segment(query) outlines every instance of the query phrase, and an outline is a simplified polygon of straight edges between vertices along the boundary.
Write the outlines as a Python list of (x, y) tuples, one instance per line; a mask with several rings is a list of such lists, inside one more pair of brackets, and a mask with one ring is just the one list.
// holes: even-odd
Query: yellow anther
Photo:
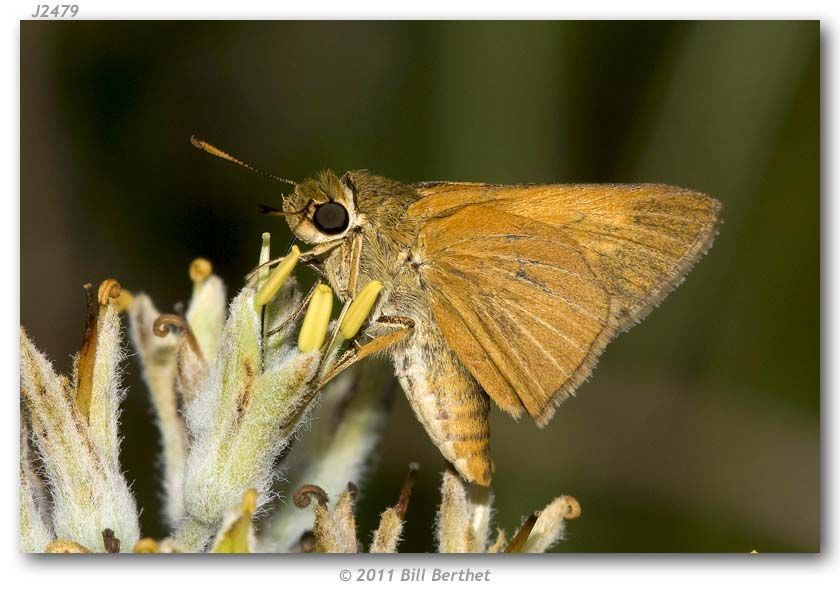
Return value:
[(310, 352), (318, 349), (324, 344), (332, 311), (333, 293), (329, 286), (323, 284), (319, 284), (312, 295), (301, 329), (298, 340), (298, 347), (301, 352)]
[(352, 339), (358, 332), (365, 320), (367, 320), (383, 286), (380, 281), (372, 281), (367, 284), (364, 287), (353, 300), (342, 321), (340, 327), (340, 333), (346, 339)]
[(56, 539), (48, 544), (45, 549), (45, 553), (91, 553), (91, 550), (84, 546), (74, 541), (63, 539)]
[(133, 552), (136, 553), (159, 553), (160, 549), (158, 543), (154, 539), (150, 538), (142, 538), (134, 545)]
[(279, 263), (270, 274), (267, 281), (263, 287), (258, 290), (254, 301), (257, 308), (261, 307), (269, 303), (274, 297), (292, 272), (296, 265), (300, 256), (300, 249), (296, 246), (292, 246), (290, 253)]
[(189, 270), (189, 278), (195, 283), (203, 283), (213, 272), (212, 262), (205, 258), (200, 257), (195, 259), (190, 263)]

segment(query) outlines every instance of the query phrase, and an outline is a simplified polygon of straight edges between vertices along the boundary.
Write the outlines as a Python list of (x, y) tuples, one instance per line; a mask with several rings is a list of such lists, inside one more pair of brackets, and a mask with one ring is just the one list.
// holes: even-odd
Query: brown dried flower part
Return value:
[[(541, 511), (531, 514), (522, 525), (509, 543), (504, 530), (498, 529), (495, 541), (488, 545), (492, 495), (487, 488), (466, 483), (450, 465), (443, 474), (437, 532), (439, 552), (476, 552), (497, 553), (544, 552), (562, 537), (564, 522), (581, 514), (579, 504), (571, 496), (559, 496)], [(304, 532), (295, 548), (302, 552), (363, 552), (357, 540), (355, 521), (352, 513), (356, 492), (355, 486), (350, 486), (339, 497), (335, 507), (331, 512), (327, 495), (319, 486), (308, 485), (297, 488), (294, 498), (296, 507), (307, 508), (316, 499), (313, 528)], [(373, 533), (369, 552), (374, 553), (397, 553), (405, 522), (406, 513), (418, 466), (413, 462), (395, 505), (382, 513), (378, 527)]]
[(20, 337), (20, 359), (22, 414), (25, 418), (24, 431), (31, 432), (30, 439), (21, 439), (22, 474), (32, 468), (28, 457), (30, 443), (38, 456), (44, 485), (51, 500), (48, 509), (42, 509), (40, 516), (44, 527), (39, 527), (32, 511), (34, 488), (22, 478), (22, 526), (26, 528), (21, 541), (31, 545), (39, 528), (41, 537), (47, 530), (55, 538), (72, 541), (96, 552), (105, 551), (102, 529), (112, 529), (117, 537), (131, 546), (140, 537), (136, 504), (120, 468), (118, 415), (123, 393), (120, 377), (120, 364), (123, 357), (119, 316), (112, 300), (120, 296), (120, 285), (114, 280), (105, 280), (95, 296), (91, 285), (86, 285), (87, 313), (83, 343), (71, 376), (58, 376), (44, 355), (37, 350), (22, 329)]
[(556, 498), (539, 513), (527, 539), (521, 548), (520, 552), (535, 553), (543, 553), (563, 538), (566, 520), (578, 518), (581, 513), (580, 505), (576, 499), (570, 496), (561, 496)]
[(86, 294), (87, 307), (85, 329), (77, 366), (79, 380), (76, 389), (76, 405), (85, 419), (89, 417), (93, 380), (93, 371), (95, 365), (99, 323), (102, 310), (110, 305), (111, 300), (119, 297), (121, 293), (121, 285), (114, 279), (107, 279), (100, 284), (96, 298), (93, 297), (93, 284), (85, 284), (83, 288)]
[(171, 333), (174, 329), (182, 334), (189, 345), (193, 353), (203, 362), (204, 358), (199, 344), (186, 318), (176, 314), (162, 314), (157, 317), (153, 324), (153, 331), (156, 336), (161, 337), (165, 337)]
[(521, 552), (533, 530), (538, 518), (538, 514), (532, 514), (527, 517), (514, 536), (514, 537), (505, 549), (505, 553), (517, 553)]
[(419, 463), (413, 461), (409, 466), (409, 471), (401, 489), (398, 501), (395, 507), (398, 516), (402, 519), (404, 519), (406, 514), (414, 485), (417, 471), (419, 470)]
[(103, 542), (105, 549), (106, 553), (119, 553), (121, 544), (119, 539), (114, 534), (113, 530), (107, 528), (102, 531)]
[(114, 300), (118, 299), (122, 292), (122, 287), (116, 279), (110, 278), (102, 282), (98, 290), (98, 299), (100, 306), (107, 306)]
[(347, 484), (347, 489), (340, 494), (334, 509), (330, 511), (328, 504), (330, 500), (322, 489), (314, 485), (301, 486), (294, 494), (295, 505), (299, 508), (307, 508), (311, 503), (311, 499), (315, 498), (317, 502), (314, 508), (314, 551), (325, 553), (354, 553), (358, 551), (354, 510), (354, 503), (358, 493), (358, 488), (352, 482)]
[(329, 501), (329, 497), (323, 489), (316, 485), (309, 484), (300, 486), (294, 493), (293, 500), (296, 507), (300, 508), (304, 508), (310, 505), (313, 497), (314, 497), (319, 505), (326, 506)]
[(562, 496), (561, 498), (566, 504), (568, 508), (565, 518), (567, 520), (573, 520), (578, 518), (581, 514), (581, 508), (579, 503), (574, 497), (570, 496)]

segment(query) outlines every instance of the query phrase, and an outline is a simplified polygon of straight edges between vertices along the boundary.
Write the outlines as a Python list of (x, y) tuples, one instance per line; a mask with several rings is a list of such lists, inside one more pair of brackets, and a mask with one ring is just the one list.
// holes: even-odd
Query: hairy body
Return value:
[[(358, 225), (363, 247), (359, 262), (359, 289), (372, 279), (383, 282), (382, 294), (365, 334), (373, 339), (392, 331), (389, 325), (379, 322), (380, 317), (403, 317), (411, 320), (414, 329), (409, 336), (388, 349), (395, 373), (415, 414), (431, 439), (445, 457), (468, 479), (487, 485), (490, 481), (492, 468), (489, 456), (489, 402), (485, 393), (447, 345), (435, 321), (421, 274), (424, 258), (417, 248), (418, 234), (423, 221), (408, 214), (409, 206), (422, 197), (416, 188), (363, 172), (351, 172), (348, 179), (353, 182), (358, 212), (365, 217)], [(330, 284), (345, 303), (352, 298), (347, 285), (351, 260), (352, 244), (347, 241), (323, 257), (323, 270)], [(330, 189), (333, 198), (342, 194), (341, 183), (324, 173), (317, 185), (303, 192), (311, 197)]]

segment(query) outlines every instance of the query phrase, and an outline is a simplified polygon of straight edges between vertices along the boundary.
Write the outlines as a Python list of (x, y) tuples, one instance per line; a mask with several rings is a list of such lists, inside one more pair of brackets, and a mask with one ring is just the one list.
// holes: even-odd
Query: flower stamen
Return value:
[(301, 253), (298, 247), (294, 245), (287, 256), (271, 271), (265, 284), (258, 291), (253, 302), (257, 308), (264, 306), (270, 302), (276, 295), (296, 266)]
[(357, 334), (362, 325), (369, 317), (374, 305), (383, 286), (382, 282), (375, 280), (366, 284), (353, 300), (342, 321), (339, 328), (340, 332), (344, 339), (351, 339)]
[(189, 276), (192, 282), (196, 284), (202, 284), (213, 272), (213, 267), (211, 262), (205, 258), (200, 257), (195, 259), (190, 263), (189, 270)]
[(311, 299), (304, 318), (298, 340), (298, 347), (301, 352), (311, 352), (319, 349), (323, 346), (328, 330), (330, 317), (332, 312), (333, 294), (330, 287), (320, 283), (316, 288)]

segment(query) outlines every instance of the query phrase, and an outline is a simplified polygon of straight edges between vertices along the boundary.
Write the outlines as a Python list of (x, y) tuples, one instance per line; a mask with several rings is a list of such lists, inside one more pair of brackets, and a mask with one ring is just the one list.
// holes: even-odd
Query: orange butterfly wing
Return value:
[(604, 348), (617, 334), (636, 323), (670, 292), (711, 244), (721, 213), (720, 202), (696, 192), (664, 185), (590, 185), (494, 186), (482, 184), (436, 183), (417, 186), (423, 197), (410, 207), (409, 216), (422, 221), (417, 246), (421, 273), (437, 323), (444, 337), (464, 365), (499, 406), (517, 417), (526, 411), (541, 427), (549, 421), (556, 407), (587, 378)]

